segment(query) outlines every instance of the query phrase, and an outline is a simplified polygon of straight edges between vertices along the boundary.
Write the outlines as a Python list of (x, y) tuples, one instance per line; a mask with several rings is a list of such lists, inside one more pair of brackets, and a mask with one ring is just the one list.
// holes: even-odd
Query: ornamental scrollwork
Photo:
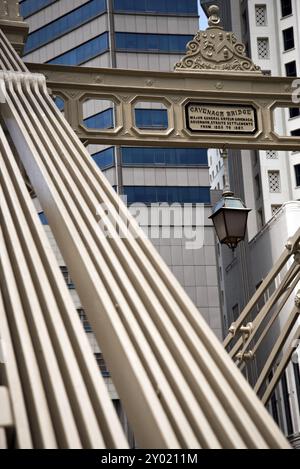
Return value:
[(187, 51), (185, 56), (175, 66), (175, 71), (230, 71), (262, 73), (259, 67), (254, 64), (251, 59), (246, 56), (246, 48), (244, 44), (238, 42), (236, 35), (232, 32), (227, 32), (220, 26), (219, 7), (212, 5), (209, 9), (210, 17), (208, 21), (209, 27), (204, 31), (199, 31), (191, 41), (187, 45)]

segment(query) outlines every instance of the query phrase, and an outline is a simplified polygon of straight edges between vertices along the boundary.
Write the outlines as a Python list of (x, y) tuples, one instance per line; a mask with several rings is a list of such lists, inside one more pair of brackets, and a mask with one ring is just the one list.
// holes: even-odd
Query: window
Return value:
[(168, 113), (166, 109), (149, 109), (151, 108), (146, 109), (136, 108), (135, 111), (135, 122), (137, 127), (141, 129), (168, 129)]
[(289, 114), (290, 118), (294, 118), (300, 116), (300, 108), (289, 108)]
[(95, 358), (100, 371), (101, 371), (102, 376), (107, 377), (111, 376), (110, 375), (103, 357), (102, 353), (95, 353)]
[(269, 189), (270, 193), (280, 193), (281, 191), (280, 176), (280, 172), (278, 171), (268, 171), (268, 173)]
[(270, 54), (269, 39), (267, 38), (258, 38), (257, 40), (258, 58), (261, 59), (268, 59), (270, 58)]
[(135, 33), (115, 32), (116, 45), (116, 49), (120, 51), (138, 51), (157, 52), (180, 53), (184, 53), (186, 49), (186, 44), (194, 37), (190, 35), (153, 34)]
[(54, 99), (54, 101), (59, 110), (62, 112), (64, 111), (65, 102), (64, 101), (61, 97), (57, 96)]
[(292, 0), (281, 0), (281, 5), (282, 17), (284, 17), (288, 16), (292, 14)]
[(178, 0), (114, 0), (114, 11), (131, 12), (146, 12), (159, 14), (160, 13), (169, 14), (167, 13), (176, 14), (184, 14), (198, 16), (197, 0), (190, 0), (186, 1)]
[(296, 129), (292, 131), (291, 132), (291, 136), (296, 137), (300, 137), (300, 129)]
[(114, 165), (114, 147), (111, 147), (104, 150), (98, 152), (91, 155), (93, 159), (100, 168), (103, 169)]
[(256, 26), (266, 26), (267, 24), (267, 16), (266, 5), (256, 5), (255, 8), (255, 14), (256, 22)]
[(268, 150), (267, 149), (266, 154), (267, 159), (278, 159), (278, 152), (274, 150)]
[(109, 108), (107, 109), (87, 118), (86, 117), (83, 121), (85, 127), (93, 129), (109, 129), (114, 128), (114, 110), (113, 108)]
[(290, 62), (285, 64), (286, 74), (286, 76), (291, 77), (295, 77), (297, 76), (297, 72), (296, 61), (292, 61)]
[(77, 309), (77, 312), (79, 316), (79, 318), (84, 328), (85, 332), (92, 332), (92, 328), (87, 319), (87, 317), (83, 309), (79, 308), (81, 309)]
[(210, 187), (200, 187), (164, 186), (124, 186), (124, 195), (127, 196), (127, 200), (128, 204), (139, 202), (147, 204), (160, 202), (175, 203), (199, 203), (210, 204)]
[(283, 30), (283, 34), (284, 50), (285, 51), (292, 49), (295, 47), (294, 38), (294, 32), (293, 27), (290, 27), (290, 28)]
[(43, 225), (47, 225), (49, 224), (45, 214), (43, 213), (45, 212), (42, 212), (38, 213), (38, 215), (40, 220)]
[(178, 166), (176, 165), (189, 166), (208, 166), (207, 149), (181, 148), (150, 148), (144, 147), (140, 148), (134, 147), (121, 147), (122, 164), (127, 165), (155, 165), (164, 166), (171, 165)]
[(35, 31), (29, 34), (24, 49), (24, 55), (46, 44), (89, 21), (90, 20), (106, 11), (106, 5), (105, 0), (92, 0), (78, 8)]
[(83, 44), (68, 51), (47, 62), (48, 63), (52, 64), (75, 65), (79, 65), (103, 53), (108, 50), (108, 33), (104, 33), (92, 39)]
[(60, 266), (60, 269), (65, 281), (65, 282), (69, 289), (74, 289), (75, 287), (73, 282), (69, 274), (68, 268), (65, 266)]
[(300, 164), (298, 164), (294, 166), (295, 171), (296, 185), (298, 187), (300, 187)]
[[(297, 72), (296, 61), (292, 61), (290, 62), (285, 64), (286, 74), (286, 76), (292, 77), (296, 77), (297, 76)], [(300, 109), (298, 108), (290, 108), (289, 110), (289, 114), (290, 118), (296, 117), (300, 115)]]
[(25, 0), (21, 2), (20, 3), (20, 15), (25, 18), (29, 16), (50, 5), (56, 1), (57, 0)]

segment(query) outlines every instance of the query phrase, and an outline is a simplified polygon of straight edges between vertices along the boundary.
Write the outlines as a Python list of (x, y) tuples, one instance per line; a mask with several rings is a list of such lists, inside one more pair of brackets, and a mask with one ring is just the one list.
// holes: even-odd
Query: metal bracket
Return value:
[(236, 358), (241, 361), (249, 361), (254, 359), (255, 355), (255, 353), (251, 350), (250, 350), (247, 352), (242, 353), (241, 351), (236, 354)]
[(253, 330), (253, 324), (254, 323), (250, 322), (245, 326), (241, 326), (240, 329), (240, 330), (243, 334), (243, 338), (248, 339), (251, 334)]

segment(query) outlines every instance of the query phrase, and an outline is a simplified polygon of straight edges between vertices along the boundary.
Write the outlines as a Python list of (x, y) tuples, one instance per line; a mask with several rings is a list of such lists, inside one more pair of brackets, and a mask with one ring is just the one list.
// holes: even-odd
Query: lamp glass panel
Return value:
[(224, 211), (220, 211), (215, 217), (214, 215), (213, 221), (217, 235), (218, 238), (220, 242), (227, 238), (226, 227), (224, 216)]
[(225, 219), (227, 228), (227, 234), (230, 238), (234, 238), (232, 237), (243, 239), (245, 235), (247, 221), (248, 213), (247, 211), (239, 210), (238, 211), (232, 210), (226, 210), (224, 214)]

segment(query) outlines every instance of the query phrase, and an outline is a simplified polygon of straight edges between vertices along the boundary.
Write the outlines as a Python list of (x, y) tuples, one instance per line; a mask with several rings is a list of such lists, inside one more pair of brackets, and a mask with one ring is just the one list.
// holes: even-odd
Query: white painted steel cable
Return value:
[[(22, 367), (19, 371), (17, 363), (17, 354), (21, 347), (16, 347), (16, 351), (15, 353), (14, 339), (16, 343), (16, 338), (17, 334), (10, 328), (8, 311), (5, 307), (2, 294), (1, 269), (0, 271), (0, 329), (1, 351), (1, 365), (0, 363), (2, 381), (1, 382), (1, 386), (6, 386), (9, 391), (10, 400), (11, 402), (14, 425), (17, 440), (19, 448), (24, 449), (31, 449), (33, 445), (30, 428), (22, 385), (22, 380), (20, 370), (22, 373)], [(2, 248), (2, 239), (0, 239), (0, 245)], [(1, 248), (1, 254), (3, 257), (3, 251)], [(23, 371), (26, 367), (24, 365)]]
[[(34, 441), (37, 447), (56, 447), (54, 433), (63, 432), (57, 436), (59, 446), (72, 448), (78, 446), (97, 448), (105, 447), (99, 426), (107, 427), (105, 431), (108, 447), (126, 447), (127, 445), (108, 395), (81, 324), (53, 255), (49, 254), (51, 249), (38, 219), (21, 175), (11, 153), (2, 129), (0, 129), (0, 146), (1, 150), (0, 169), (0, 178), (1, 182), (0, 193), (1, 243), (1, 269), (3, 273), (2, 282), (6, 289), (6, 301), (11, 298), (11, 309), (10, 316), (18, 314), (18, 309), (27, 310), (23, 323), (14, 328), (14, 338), (19, 333), (20, 346), (26, 336), (27, 324), (30, 324), (30, 336), (39, 352), (37, 359), (43, 354), (47, 355), (39, 365), (41, 374), (47, 369), (46, 377), (33, 376), (28, 397), (33, 393), (30, 416), (37, 419), (31, 422), (34, 432)], [(45, 362), (51, 357), (52, 343), (58, 359), (64, 383), (68, 391), (68, 396), (64, 401), (64, 389), (60, 387), (58, 375), (54, 376), (55, 364), (54, 357), (48, 369)], [(23, 368), (30, 367), (28, 374), (32, 376), (36, 359), (31, 348), (31, 357), (23, 360)], [(71, 439), (73, 422), (70, 414), (68, 419), (68, 410), (70, 403), (78, 431), (74, 431), (74, 439)], [(10, 273), (17, 272), (19, 282), (15, 282), (8, 276), (9, 267), (3, 263), (10, 261)], [(51, 400), (50, 410), (56, 415), (50, 417), (47, 413), (49, 408), (45, 402)], [(50, 436), (51, 420), (55, 421), (52, 442)], [(48, 395), (46, 400), (41, 382), (47, 380), (45, 388)], [(30, 307), (30, 303), (36, 293), (38, 297), (37, 302)], [(10, 255), (6, 247), (4, 236), (10, 245)], [(23, 296), (16, 307), (20, 291)], [(75, 354), (69, 341), (68, 333), (75, 350)], [(9, 296), (9, 291), (14, 285), (15, 289)], [(38, 301), (41, 305), (43, 311), (39, 311)], [(65, 331), (64, 321), (65, 321), (69, 332)], [(20, 350), (28, 348), (27, 342)], [(49, 389), (54, 386), (52, 396)], [(46, 317), (46, 329), (43, 322)], [(80, 443), (78, 438), (76, 433), (80, 434)], [(49, 331), (49, 339), (45, 330)], [(28, 294), (25, 304), (24, 298)]]
[[(109, 367), (139, 444), (145, 447), (206, 447), (247, 448), (288, 447), (286, 440), (222, 347), (189, 298), (140, 229), (65, 120), (49, 97), (43, 77), (11, 71), (3, 74), (6, 92), (3, 117), (22, 161), (41, 202), (85, 308)], [(99, 214), (103, 216), (101, 202), (108, 208), (110, 220), (105, 223), (112, 237), (105, 237), (99, 225)], [(116, 227), (125, 232), (127, 222), (132, 230), (125, 238), (119, 237)], [(2, 55), (15, 53), (1, 49)]]

